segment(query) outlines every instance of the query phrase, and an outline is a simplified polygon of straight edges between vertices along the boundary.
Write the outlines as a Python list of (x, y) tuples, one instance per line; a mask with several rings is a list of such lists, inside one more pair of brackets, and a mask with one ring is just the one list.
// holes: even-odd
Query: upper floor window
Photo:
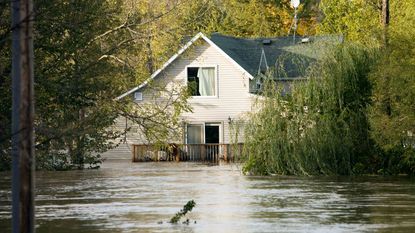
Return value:
[(134, 95), (134, 100), (137, 101), (142, 101), (143, 99), (143, 97), (142, 92), (135, 92)]
[(213, 67), (188, 67), (187, 70), (187, 78), (188, 86), (191, 92), (192, 97), (193, 96), (215, 96), (216, 94), (216, 83), (215, 68)]

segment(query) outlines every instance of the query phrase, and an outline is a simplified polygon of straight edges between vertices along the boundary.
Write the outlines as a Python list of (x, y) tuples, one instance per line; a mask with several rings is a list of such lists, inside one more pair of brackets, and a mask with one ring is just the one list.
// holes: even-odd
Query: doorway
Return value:
[(219, 144), (220, 142), (220, 125), (216, 124), (206, 124), (205, 127), (205, 143), (208, 144)]
[(186, 128), (186, 144), (219, 144), (221, 141), (220, 137), (221, 133), (221, 124), (219, 123), (203, 123), (199, 124), (188, 124)]
[(190, 158), (196, 158), (202, 160), (206, 160), (210, 161), (218, 157), (220, 151), (221, 135), (221, 123), (201, 123), (199, 124), (188, 124), (186, 128), (186, 152)]

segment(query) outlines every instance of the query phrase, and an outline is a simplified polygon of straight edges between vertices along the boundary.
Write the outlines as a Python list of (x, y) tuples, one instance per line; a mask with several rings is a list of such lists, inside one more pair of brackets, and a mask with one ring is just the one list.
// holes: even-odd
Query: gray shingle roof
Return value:
[[(270, 68), (275, 67), (277, 78), (295, 78), (302, 77), (309, 64), (324, 56), (324, 52), (330, 49), (333, 44), (337, 44), (342, 41), (342, 37), (330, 36), (309, 37), (310, 42), (305, 43), (301, 43), (303, 37), (296, 37), (295, 43), (292, 37), (266, 38), (257, 38), (253, 39), (237, 38), (223, 35), (215, 33), (211, 35), (210, 40), (214, 43), (245, 70), (250, 73), (253, 77), (257, 76), (260, 65), (262, 50), (263, 49), (266, 57), (267, 63)], [(131, 89), (114, 99), (119, 100), (147, 85), (149, 81), (153, 79), (176, 59), (180, 55), (200, 37), (207, 38), (201, 33), (199, 33), (188, 42), (159, 69), (151, 75), (151, 77), (142, 84)], [(263, 40), (268, 40), (268, 43), (264, 44)]]
[[(339, 37), (309, 37), (309, 42), (306, 43), (302, 42), (303, 37), (296, 37), (295, 42), (292, 36), (287, 37), (269, 38), (257, 38), (253, 39), (237, 38), (214, 33), (212, 34), (210, 39), (228, 55), (253, 76), (256, 76), (260, 67), (261, 54), (263, 49), (265, 54), (268, 66), (275, 68), (277, 77), (282, 78), (288, 78), (301, 77), (309, 65), (320, 57), (328, 47), (327, 43), (340, 42)], [(263, 44), (264, 40), (268, 40), (269, 43)], [(265, 63), (262, 63), (261, 68), (265, 67)]]

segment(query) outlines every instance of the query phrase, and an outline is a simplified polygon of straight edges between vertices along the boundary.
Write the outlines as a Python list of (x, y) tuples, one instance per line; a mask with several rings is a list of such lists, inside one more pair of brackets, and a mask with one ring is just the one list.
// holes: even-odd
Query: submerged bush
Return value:
[(362, 164), (366, 164), (370, 149), (368, 133), (369, 128), (366, 112), (370, 95), (370, 84), (368, 80), (368, 74), (374, 57), (370, 52), (359, 47), (343, 44), (335, 46), (331, 52), (322, 60), (316, 62), (307, 72), (308, 79), (304, 82), (298, 81), (292, 85), (290, 95), (282, 96), (282, 88), (277, 85), (270, 79), (265, 82), (263, 93), (259, 96), (255, 106), (257, 110), (250, 115), (246, 128), (244, 153), (246, 161), (243, 171), (254, 174), (290, 174), (301, 175), (338, 174), (342, 175), (351, 174), (357, 171), (363, 172)]
[(411, 174), (411, 175), (415, 174), (415, 148), (411, 147), (406, 147), (399, 145), (395, 146), (386, 150), (380, 150), (380, 160), (378, 164), (376, 173), (383, 175)]
[(0, 151), (0, 171), (6, 171), (11, 169), (11, 164), (12, 160), (10, 151), (6, 150), (2, 151)]
[[(182, 209), (173, 216), (169, 222), (174, 224), (179, 222), (179, 220), (189, 212), (191, 212), (194, 207), (196, 206), (196, 202), (193, 200), (189, 200), (183, 207), (183, 209)], [(189, 218), (185, 223), (186, 223), (188, 224), (189, 220), (188, 222)]]

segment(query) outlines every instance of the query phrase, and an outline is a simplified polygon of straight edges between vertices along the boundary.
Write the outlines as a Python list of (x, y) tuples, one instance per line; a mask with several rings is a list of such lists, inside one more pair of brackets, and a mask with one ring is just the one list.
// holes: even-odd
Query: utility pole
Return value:
[(12, 96), (12, 197), (12, 223), (13, 233), (35, 233), (34, 224), (34, 140), (34, 106), (33, 102), (34, 96), (33, 80), (34, 75), (33, 64), (33, 5), (32, 0), (12, 0), (12, 7)]
[(300, 4), (300, 0), (291, 0), (290, 3), (291, 5), (294, 9), (294, 18), (289, 31), (288, 33), (288, 37), (291, 31), (292, 28), (293, 30), (293, 44), (295, 44), (297, 27), (298, 21), (297, 10)]

